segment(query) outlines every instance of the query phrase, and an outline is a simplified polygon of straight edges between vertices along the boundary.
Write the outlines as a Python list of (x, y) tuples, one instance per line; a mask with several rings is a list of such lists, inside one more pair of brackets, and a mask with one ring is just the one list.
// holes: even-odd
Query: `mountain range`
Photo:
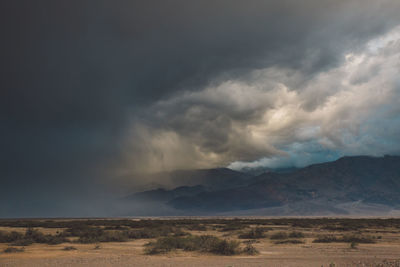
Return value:
[[(214, 214), (229, 215), (305, 215), (354, 214), (373, 215), (383, 213), (390, 215), (399, 211), (400, 203), (400, 156), (371, 157), (367, 156), (353, 156), (351, 157), (344, 157), (332, 162), (311, 165), (305, 168), (293, 169), (284, 172), (271, 170), (258, 175), (251, 173), (240, 172), (225, 168), (203, 170), (177, 171), (166, 175), (169, 185), (172, 180), (177, 186), (171, 189), (160, 188), (132, 194), (124, 198), (128, 202), (159, 203), (177, 211), (177, 214), (210, 215)], [(161, 182), (163, 174), (158, 174)]]

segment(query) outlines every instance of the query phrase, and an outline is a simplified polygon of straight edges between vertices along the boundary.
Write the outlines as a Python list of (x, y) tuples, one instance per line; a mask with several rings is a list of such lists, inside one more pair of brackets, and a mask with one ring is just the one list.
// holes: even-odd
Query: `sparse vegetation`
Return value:
[(250, 244), (247, 244), (245, 248), (242, 251), (242, 253), (249, 255), (255, 255), (259, 254), (259, 252), (255, 247)]
[(65, 246), (63, 249), (63, 250), (68, 251), (77, 250), (77, 248), (73, 246)]
[(304, 238), (305, 236), (302, 232), (296, 231), (292, 231), (294, 232), (289, 233), (288, 237), (291, 238)]
[(28, 246), (34, 243), (40, 243), (52, 245), (63, 243), (68, 241), (64, 236), (60, 235), (46, 235), (37, 230), (32, 228), (28, 228), (24, 234), (14, 231), (9, 233), (3, 232), (5, 231), (0, 232), (0, 243), (10, 243), (14, 246)]
[(331, 235), (326, 235), (324, 236), (320, 236), (313, 241), (315, 243), (331, 243), (336, 242), (353, 243), (351, 242), (358, 243), (375, 243), (375, 238), (369, 236), (353, 235), (346, 235), (339, 237)]
[(202, 224), (193, 224), (191, 225), (186, 225), (185, 228), (190, 231), (207, 231), (207, 229), (208, 229), (206, 225)]
[(286, 239), (288, 238), (288, 234), (285, 232), (277, 232), (273, 234), (270, 237), (270, 239), (275, 240)]
[(93, 220), (49, 220), (33, 219), (29, 220), (11, 219), (0, 219), (0, 226), (5, 227), (38, 228), (38, 227), (47, 228), (63, 228), (96, 227), (103, 226), (105, 230), (121, 230), (145, 228), (153, 228), (165, 226), (176, 227), (188, 227), (198, 225), (219, 225), (222, 229), (231, 231), (243, 229), (251, 225), (273, 225), (277, 226), (284, 225), (289, 225), (293, 227), (306, 228), (312, 228), (331, 229), (340, 231), (346, 229), (358, 230), (366, 228), (395, 228), (400, 229), (400, 219), (395, 218), (383, 219), (361, 219), (339, 218), (335, 219), (327, 218), (280, 218), (258, 219), (238, 218), (233, 220), (216, 218), (208, 219), (184, 219), (162, 220), (147, 219), (137, 220), (126, 219), (116, 220), (99, 219)]
[(87, 232), (82, 234), (79, 238), (77, 242), (82, 243), (90, 243), (109, 242), (124, 242), (128, 241), (128, 236), (125, 232), (119, 231), (105, 231), (101, 229), (95, 229), (97, 230)]
[(129, 238), (134, 239), (145, 239), (152, 238), (163, 237), (171, 235), (176, 236), (184, 236), (189, 234), (185, 232), (180, 229), (181, 228), (166, 226), (161, 226), (163, 227), (147, 228), (146, 228), (138, 230), (131, 230), (127, 232), (126, 233)]
[(11, 245), (16, 246), (28, 246), (34, 243), (34, 240), (30, 239), (20, 238), (22, 239), (18, 239), (11, 243)]
[[(222, 255), (233, 255), (240, 254), (255, 255), (259, 253), (257, 247), (263, 247), (265, 242), (257, 240), (268, 237), (276, 245), (284, 244), (293, 245), (304, 243), (303, 237), (314, 237), (313, 243), (348, 243), (349, 249), (356, 249), (358, 244), (378, 242), (382, 237), (385, 241), (387, 233), (397, 233), (400, 228), (400, 219), (287, 219), (283, 218), (277, 219), (189, 219), (153, 220), (149, 219), (137, 220), (43, 220), (0, 220), (0, 225), (19, 227), (24, 227), (17, 231), (0, 230), (0, 243), (6, 243), (12, 248), (21, 249), (34, 243), (47, 244), (76, 243), (93, 244), (92, 249), (100, 249), (103, 242), (123, 242), (136, 239), (152, 239), (144, 249), (147, 254), (167, 253), (175, 250), (192, 251)], [(198, 235), (198, 231), (205, 231), (212, 230), (223, 232), (218, 234), (231, 239), (225, 239), (211, 235)], [(332, 233), (315, 236), (312, 229), (316, 229), (320, 233), (326, 230)], [(49, 230), (39, 231), (38, 227), (56, 228), (48, 235)], [(66, 246), (63, 250), (76, 250), (74, 246)], [(368, 235), (369, 233), (384, 234), (376, 237)], [(240, 243), (237, 239), (246, 239)], [(254, 246), (258, 241), (259, 245)]]
[(222, 226), (221, 227), (220, 231), (224, 232), (231, 231), (235, 231), (244, 229), (248, 226), (240, 222), (234, 221), (236, 222), (231, 222), (226, 224)]
[(148, 254), (157, 254), (169, 252), (173, 250), (180, 249), (187, 251), (193, 251), (208, 252), (221, 255), (232, 255), (240, 253), (239, 246), (239, 242), (231, 240), (223, 240), (211, 235), (203, 235), (201, 236), (173, 237), (174, 236), (167, 237), (163, 237), (158, 239), (154, 242), (149, 243), (145, 251)]
[(24, 252), (25, 250), (24, 248), (8, 247), (4, 249), (3, 252), (6, 253), (13, 253)]
[(352, 235), (346, 235), (341, 238), (342, 242), (346, 242), (353, 243), (351, 242), (358, 243), (375, 243), (376, 241), (376, 239), (374, 237), (370, 236)]
[(10, 232), (0, 231), (0, 243), (9, 243), (14, 242), (18, 240), (23, 239), (23, 234), (20, 233), (15, 231)]
[(238, 236), (241, 239), (258, 239), (267, 237), (264, 235), (265, 229), (258, 227), (256, 227), (246, 232), (242, 233)]
[(353, 249), (357, 249), (358, 245), (356, 242), (351, 242), (350, 244), (350, 248)]
[(339, 242), (337, 237), (332, 235), (324, 235), (320, 236), (313, 240), (313, 243), (326, 243)]
[(238, 248), (240, 243), (238, 241), (232, 240), (227, 240), (223, 239), (225, 240), (219, 240), (210, 247), (209, 252), (211, 252), (215, 254), (224, 255), (232, 255), (239, 254), (240, 252)]

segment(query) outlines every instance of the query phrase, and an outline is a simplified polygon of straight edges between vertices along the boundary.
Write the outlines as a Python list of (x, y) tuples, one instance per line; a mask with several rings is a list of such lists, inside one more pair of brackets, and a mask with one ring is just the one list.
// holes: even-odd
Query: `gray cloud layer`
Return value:
[[(0, 2), (2, 41), (0, 45), (1, 53), (0, 129), (2, 133), (0, 158), (2, 186), (0, 190), (3, 214), (12, 212), (18, 199), (21, 213), (28, 199), (38, 201), (31, 212), (41, 209), (51, 191), (63, 201), (70, 195), (92, 195), (93, 186), (136, 172), (177, 168), (206, 167), (241, 162), (255, 161), (266, 165), (261, 158), (278, 156), (320, 146), (336, 153), (394, 153), (398, 151), (398, 125), (395, 99), (399, 82), (395, 80), (397, 49), (394, 43), (386, 44), (375, 52), (364, 46), (368, 41), (383, 35), (399, 23), (400, 4), (396, 0), (338, 1), (75, 1), (17, 1)], [(361, 149), (365, 144), (372, 149)]]
[[(315, 152), (335, 152), (334, 156), (346, 154), (358, 154), (381, 155), (385, 153), (399, 153), (400, 139), (396, 133), (400, 128), (395, 118), (399, 113), (399, 81), (400, 28), (397, 27), (385, 35), (370, 41), (363, 48), (343, 55), (344, 59), (338, 66), (314, 74), (312, 78), (307, 79), (301, 70), (271, 67), (255, 70), (244, 79), (233, 79), (209, 86), (200, 91), (184, 93), (156, 103), (149, 111), (152, 124), (147, 124), (146, 133), (141, 137), (147, 142), (139, 142), (152, 149), (147, 154), (152, 156), (150, 165), (168, 168), (183, 168), (187, 166), (201, 167), (233, 163), (231, 167), (261, 165), (268, 165), (268, 159), (247, 164), (231, 162), (236, 161), (254, 161), (264, 157), (294, 156), (294, 152), (301, 153), (304, 161), (302, 165), (315, 161), (315, 157), (307, 158), (307, 154), (314, 156)], [(184, 157), (189, 154), (193, 157)]]

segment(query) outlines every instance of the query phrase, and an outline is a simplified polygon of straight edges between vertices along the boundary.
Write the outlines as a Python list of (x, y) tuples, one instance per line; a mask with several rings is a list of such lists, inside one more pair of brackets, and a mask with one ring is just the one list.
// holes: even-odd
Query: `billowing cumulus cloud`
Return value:
[[(245, 76), (220, 82), (194, 92), (188, 91), (158, 102), (148, 109), (148, 120), (151, 124), (134, 122), (134, 128), (146, 130), (141, 142), (133, 142), (133, 146), (147, 146), (147, 150), (140, 154), (143, 160), (149, 160), (150, 164), (141, 161), (141, 166), (152, 167), (157, 170), (180, 168), (219, 166), (229, 164), (234, 168), (250, 166), (285, 164), (303, 165), (328, 159), (320, 155), (323, 150), (330, 156), (365, 154), (376, 155), (399, 153), (400, 140), (395, 133), (400, 130), (395, 118), (399, 111), (400, 87), (399, 89), (400, 29), (397, 27), (386, 34), (370, 40), (363, 48), (343, 54), (343, 59), (339, 65), (326, 71), (322, 71), (308, 79), (301, 70), (271, 67), (264, 69), (258, 69)], [(302, 161), (294, 162), (296, 157), (302, 157)], [(274, 160), (278, 157), (289, 158), (289, 159)]]
[[(0, 2), (2, 41), (0, 45), (0, 108), (1, 132), (0, 147), (1, 175), (0, 214), (38, 214), (39, 210), (49, 215), (60, 207), (76, 212), (76, 204), (68, 198), (102, 196), (123, 177), (134, 177), (136, 173), (183, 168), (223, 166), (272, 165), (302, 165), (348, 154), (369, 154), (398, 153), (398, 87), (398, 32), (400, 4), (397, 0), (297, 1), (293, 0), (275, 1), (255, 0), (185, 1), (181, 0), (161, 1), (39, 1), (18, 0)], [(48, 203), (50, 196), (60, 199)], [(33, 198), (36, 203), (26, 206)]]

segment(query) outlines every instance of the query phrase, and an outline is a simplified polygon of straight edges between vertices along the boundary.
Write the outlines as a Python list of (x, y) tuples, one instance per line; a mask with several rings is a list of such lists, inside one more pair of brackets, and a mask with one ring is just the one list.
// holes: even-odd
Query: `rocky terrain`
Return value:
[[(400, 156), (373, 157), (356, 156), (354, 157), (344, 157), (332, 162), (312, 165), (304, 168), (283, 172), (271, 170), (259, 175), (254, 175), (226, 169), (217, 169), (193, 171), (184, 171), (168, 176), (168, 182), (174, 181), (179, 186), (169, 190), (162, 188), (136, 193), (126, 198), (127, 201), (157, 202), (188, 214), (229, 214), (288, 215), (300, 215), (359, 214), (368, 215), (368, 209), (371, 215), (396, 213), (400, 204)], [(160, 182), (163, 174), (159, 174)]]

